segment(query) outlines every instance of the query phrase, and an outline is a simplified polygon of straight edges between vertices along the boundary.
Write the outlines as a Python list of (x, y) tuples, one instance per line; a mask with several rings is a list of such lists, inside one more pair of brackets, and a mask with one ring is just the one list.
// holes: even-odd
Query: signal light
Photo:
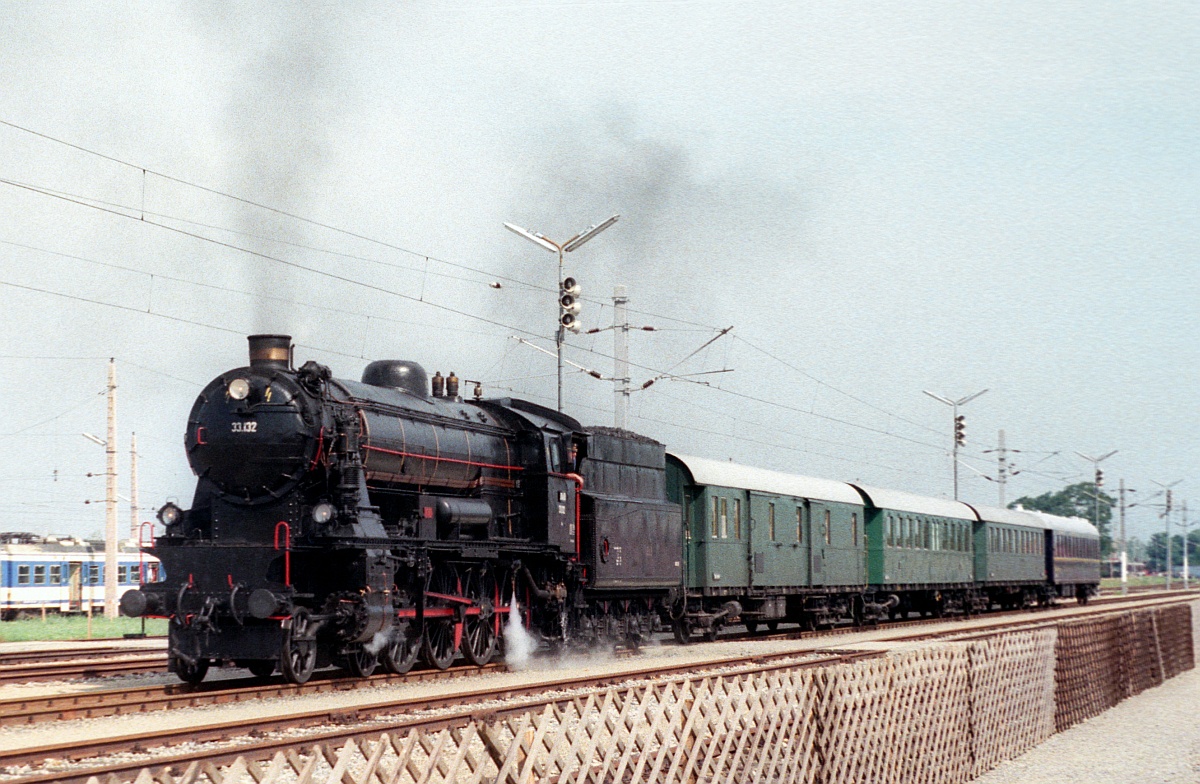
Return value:
[(960, 414), (955, 417), (954, 424), (954, 434), (955, 444), (958, 446), (965, 446), (966, 442), (965, 437), (965, 416)]
[(1097, 489), (1103, 486), (1103, 472), (1101, 469), (1097, 468), (1095, 472), (1095, 485)]
[(560, 311), (559, 322), (562, 329), (578, 334), (581, 330), (581, 325), (578, 316), (582, 306), (579, 297), (582, 288), (573, 277), (565, 277), (560, 284), (560, 295), (559, 299)]

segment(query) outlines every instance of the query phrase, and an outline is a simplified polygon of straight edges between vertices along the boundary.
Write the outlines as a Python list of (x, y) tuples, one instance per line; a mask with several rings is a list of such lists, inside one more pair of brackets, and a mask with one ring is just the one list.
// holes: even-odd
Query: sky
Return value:
[[(968, 444), (960, 456), (960, 498), (995, 506), (999, 430), (1017, 472), (1005, 486), (1006, 501), (1091, 479), (1093, 466), (1077, 454), (1104, 455), (1105, 490), (1129, 486), (1129, 534), (1145, 539), (1163, 526), (1159, 484), (1173, 484), (1175, 506), (1200, 491), (1196, 328), (1200, 9), (1188, 2), (804, 3), (743, 0), (465, 2), (294, 4), (21, 3), (0, 5), (0, 298), (0, 498), (11, 513), (3, 529), (94, 536), (104, 527), (104, 449), (80, 435), (105, 436), (106, 365), (116, 359), (120, 493), (128, 498), (130, 434), (137, 436), (139, 520), (171, 498), (187, 506), (195, 485), (181, 445), (189, 408), (211, 377), (246, 363), (246, 334), (292, 334), (298, 363), (312, 358), (355, 380), (369, 360), (397, 357), (483, 384), (485, 394), (555, 404), (555, 359), (516, 338), (553, 349), (557, 258), (503, 228), (508, 221), (561, 241), (615, 213), (621, 219), (565, 259), (584, 291), (583, 327), (612, 327), (614, 286), (629, 292), (631, 333), (631, 426), (678, 452), (943, 497), (952, 494), (951, 410), (922, 391), (957, 399), (987, 389), (964, 407)], [(613, 424), (613, 384), (579, 368), (613, 376), (612, 329), (568, 338), (565, 409), (586, 424)]]

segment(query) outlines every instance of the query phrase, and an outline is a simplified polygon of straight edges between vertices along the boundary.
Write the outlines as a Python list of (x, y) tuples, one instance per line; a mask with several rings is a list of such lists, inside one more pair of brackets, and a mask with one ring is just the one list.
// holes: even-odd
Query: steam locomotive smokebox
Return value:
[(592, 586), (602, 589), (669, 587), (678, 585), (681, 579), (682, 514), (678, 505), (662, 502), (665, 495), (665, 446), (658, 442), (630, 432), (611, 428), (594, 427), (588, 429), (587, 459), (582, 467), (584, 479), (583, 551), (592, 555)]

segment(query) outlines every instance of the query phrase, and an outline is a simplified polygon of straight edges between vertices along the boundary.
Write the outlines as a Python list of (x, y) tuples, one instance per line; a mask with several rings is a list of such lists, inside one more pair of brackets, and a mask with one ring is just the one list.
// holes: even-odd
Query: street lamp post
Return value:
[(1101, 500), (1100, 493), (1100, 489), (1103, 483), (1103, 473), (1099, 466), (1099, 463), (1116, 454), (1120, 450), (1113, 450), (1099, 457), (1092, 457), (1076, 451), (1077, 455), (1093, 464), (1094, 471), (1093, 478), (1093, 493), (1094, 499), (1093, 522), (1094, 527), (1099, 531), (1099, 511)]
[[(569, 286), (564, 285), (563, 269), (564, 265), (564, 254), (573, 251), (618, 220), (619, 215), (614, 215), (604, 221), (589, 227), (562, 243), (556, 243), (538, 232), (533, 232), (508, 222), (503, 224), (506, 228), (549, 251), (557, 253), (560, 308), (568, 306), (563, 301), (564, 296), (574, 296), (573, 292), (564, 293)], [(557, 359), (557, 408), (560, 413), (563, 409), (563, 346), (567, 325), (560, 314), (556, 337)]]
[[(1184, 481), (1182, 479), (1166, 484), (1151, 480), (1155, 484), (1159, 486), (1165, 494), (1165, 500), (1164, 511), (1162, 516), (1165, 520), (1166, 545), (1165, 549), (1166, 567), (1166, 589), (1170, 591), (1171, 585), (1173, 558), (1171, 536), (1171, 516), (1173, 509), (1172, 488)], [(1184, 544), (1186, 549), (1186, 538)]]
[(118, 618), (118, 585), (117, 581), (118, 539), (117, 516), (116, 415), (116, 378), (115, 359), (110, 358), (108, 369), (107, 398), (107, 439), (101, 439), (87, 432), (81, 435), (106, 449), (106, 501), (104, 605), (106, 618), (111, 619)]
[(941, 396), (923, 389), (923, 393), (951, 407), (953, 412), (954, 434), (953, 432), (952, 452), (954, 499), (958, 500), (959, 492), (958, 469), (958, 455), (959, 447), (965, 444), (965, 423), (958, 413), (958, 408), (987, 392), (986, 388), (980, 391), (956, 400)]

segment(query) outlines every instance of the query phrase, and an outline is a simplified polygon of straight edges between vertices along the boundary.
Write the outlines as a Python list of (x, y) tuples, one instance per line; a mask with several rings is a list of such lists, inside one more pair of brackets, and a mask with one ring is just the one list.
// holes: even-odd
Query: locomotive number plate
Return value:
[(235, 433), (253, 433), (257, 431), (257, 421), (236, 421), (231, 423), (231, 430)]

